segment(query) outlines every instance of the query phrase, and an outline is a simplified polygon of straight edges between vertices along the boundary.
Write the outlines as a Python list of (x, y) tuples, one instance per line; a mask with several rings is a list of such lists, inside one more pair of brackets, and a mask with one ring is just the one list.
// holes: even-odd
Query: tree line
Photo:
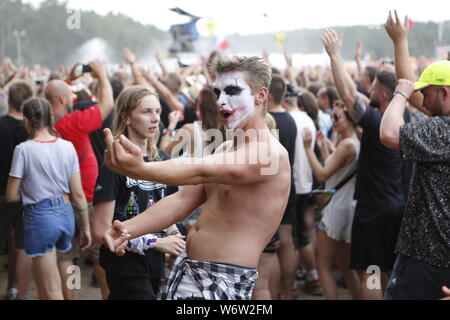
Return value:
[[(133, 48), (137, 55), (142, 56), (156, 51), (167, 52), (171, 39), (169, 32), (161, 30), (151, 25), (144, 25), (122, 14), (110, 14), (103, 16), (91, 11), (80, 11), (80, 29), (68, 29), (67, 22), (72, 13), (68, 12), (67, 3), (56, 0), (47, 0), (43, 2), (36, 8), (19, 0), (0, 0), (0, 57), (11, 56), (15, 61), (17, 53), (16, 37), (14, 31), (26, 30), (26, 35), (21, 39), (23, 62), (29, 65), (36, 63), (55, 68), (62, 64), (67, 64), (69, 56), (85, 43), (94, 38), (101, 38), (106, 42), (111, 51), (109, 55), (111, 62), (119, 62), (122, 48), (127, 47)], [(351, 27), (335, 27), (336, 31), (344, 33), (343, 55), (345, 59), (353, 59), (357, 42), (361, 40), (365, 53), (369, 53), (374, 60), (387, 56), (393, 56), (392, 44), (383, 27), (357, 26)], [(435, 57), (435, 48), (439, 45), (450, 44), (450, 22), (442, 23), (439, 37), (439, 24), (434, 22), (416, 22), (409, 36), (410, 51), (413, 56)], [(231, 53), (248, 52), (261, 52), (264, 48), (270, 52), (281, 52), (284, 50), (276, 44), (275, 33), (245, 36), (234, 34), (227, 37)], [(291, 53), (320, 53), (323, 49), (320, 39), (321, 29), (301, 29), (286, 32), (285, 46)]]

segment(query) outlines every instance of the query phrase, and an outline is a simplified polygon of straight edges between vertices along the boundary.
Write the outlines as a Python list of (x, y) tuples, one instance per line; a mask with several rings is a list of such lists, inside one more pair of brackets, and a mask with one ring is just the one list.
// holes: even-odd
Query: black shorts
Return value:
[(367, 271), (369, 266), (378, 266), (382, 272), (387, 272), (393, 269), (396, 256), (395, 251), (401, 223), (403, 211), (403, 207), (397, 208), (387, 208), (375, 210), (365, 205), (358, 204), (356, 208), (352, 227), (351, 246), (351, 269), (362, 271)]
[(131, 276), (121, 275), (123, 276), (116, 275), (112, 275), (107, 273), (106, 277), (110, 293), (108, 300), (156, 300), (156, 295), (153, 287), (152, 280), (147, 276), (137, 276), (129, 275)]
[(311, 195), (307, 194), (308, 195), (297, 195), (297, 201), (295, 213), (294, 215), (292, 231), (294, 243), (296, 249), (302, 248), (306, 246), (310, 243), (309, 237), (306, 228), (305, 219), (305, 215), (308, 204), (310, 203)]
[(282, 219), (281, 224), (284, 225), (292, 225), (294, 220), (294, 215), (296, 214), (296, 210), (297, 204), (296, 206), (296, 201), (290, 201), (292, 202), (288, 202), (288, 204)]
[(0, 244), (3, 244), (7, 237), (9, 231), (12, 226), (14, 228), (15, 244), (16, 248), (24, 249), (24, 236), (23, 213), (23, 207), (21, 203), (7, 203), (4, 197), (0, 197)]
[(277, 230), (277, 231), (269, 243), (266, 247), (263, 252), (265, 253), (269, 253), (269, 254), (277, 252), (280, 246), (280, 241), (279, 230)]
[(450, 269), (440, 268), (424, 263), (418, 261), (409, 257), (400, 254), (396, 260), (391, 278), (385, 292), (385, 300), (435, 300), (444, 298), (444, 294), (441, 289), (444, 285), (450, 288)]

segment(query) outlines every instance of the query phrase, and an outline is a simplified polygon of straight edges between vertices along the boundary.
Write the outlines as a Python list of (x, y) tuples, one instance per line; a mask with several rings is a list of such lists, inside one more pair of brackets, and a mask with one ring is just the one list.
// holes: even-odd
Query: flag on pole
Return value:
[(284, 47), (284, 40), (286, 39), (287, 35), (284, 33), (279, 33), (275, 35), (275, 39), (278, 46), (282, 48)]

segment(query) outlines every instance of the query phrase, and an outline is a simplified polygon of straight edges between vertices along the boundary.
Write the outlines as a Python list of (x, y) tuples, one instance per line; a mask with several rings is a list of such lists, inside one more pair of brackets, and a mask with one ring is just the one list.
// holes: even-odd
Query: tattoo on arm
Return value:
[(350, 114), (353, 119), (356, 123), (359, 123), (363, 116), (366, 111), (367, 107), (362, 101), (359, 97), (356, 97), (354, 106), (349, 111)]

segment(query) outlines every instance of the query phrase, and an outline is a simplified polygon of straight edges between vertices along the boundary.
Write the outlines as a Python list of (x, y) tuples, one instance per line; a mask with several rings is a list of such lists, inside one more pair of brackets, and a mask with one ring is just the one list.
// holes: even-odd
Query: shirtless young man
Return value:
[[(106, 164), (110, 169), (133, 178), (159, 182), (169, 185), (187, 185), (183, 190), (158, 202), (150, 209), (135, 218), (122, 223), (116, 221), (103, 237), (112, 252), (122, 255), (129, 239), (160, 230), (182, 220), (190, 213), (203, 204), (202, 212), (196, 225), (191, 229), (186, 241), (187, 253), (180, 255), (162, 289), (160, 299), (250, 299), (257, 276), (256, 270), (261, 254), (279, 226), (288, 201), (290, 186), (290, 169), (288, 153), (277, 140), (273, 138), (265, 123), (266, 103), (271, 77), (271, 69), (260, 58), (218, 57), (212, 62), (218, 77), (214, 86), (223, 121), (227, 129), (244, 132), (246, 137), (239, 144), (236, 138), (213, 155), (190, 161), (175, 159), (162, 162), (144, 163), (139, 149), (123, 137), (114, 141), (109, 130), (105, 131), (107, 150), (105, 154)], [(268, 161), (263, 161), (261, 157), (266, 157)]]

